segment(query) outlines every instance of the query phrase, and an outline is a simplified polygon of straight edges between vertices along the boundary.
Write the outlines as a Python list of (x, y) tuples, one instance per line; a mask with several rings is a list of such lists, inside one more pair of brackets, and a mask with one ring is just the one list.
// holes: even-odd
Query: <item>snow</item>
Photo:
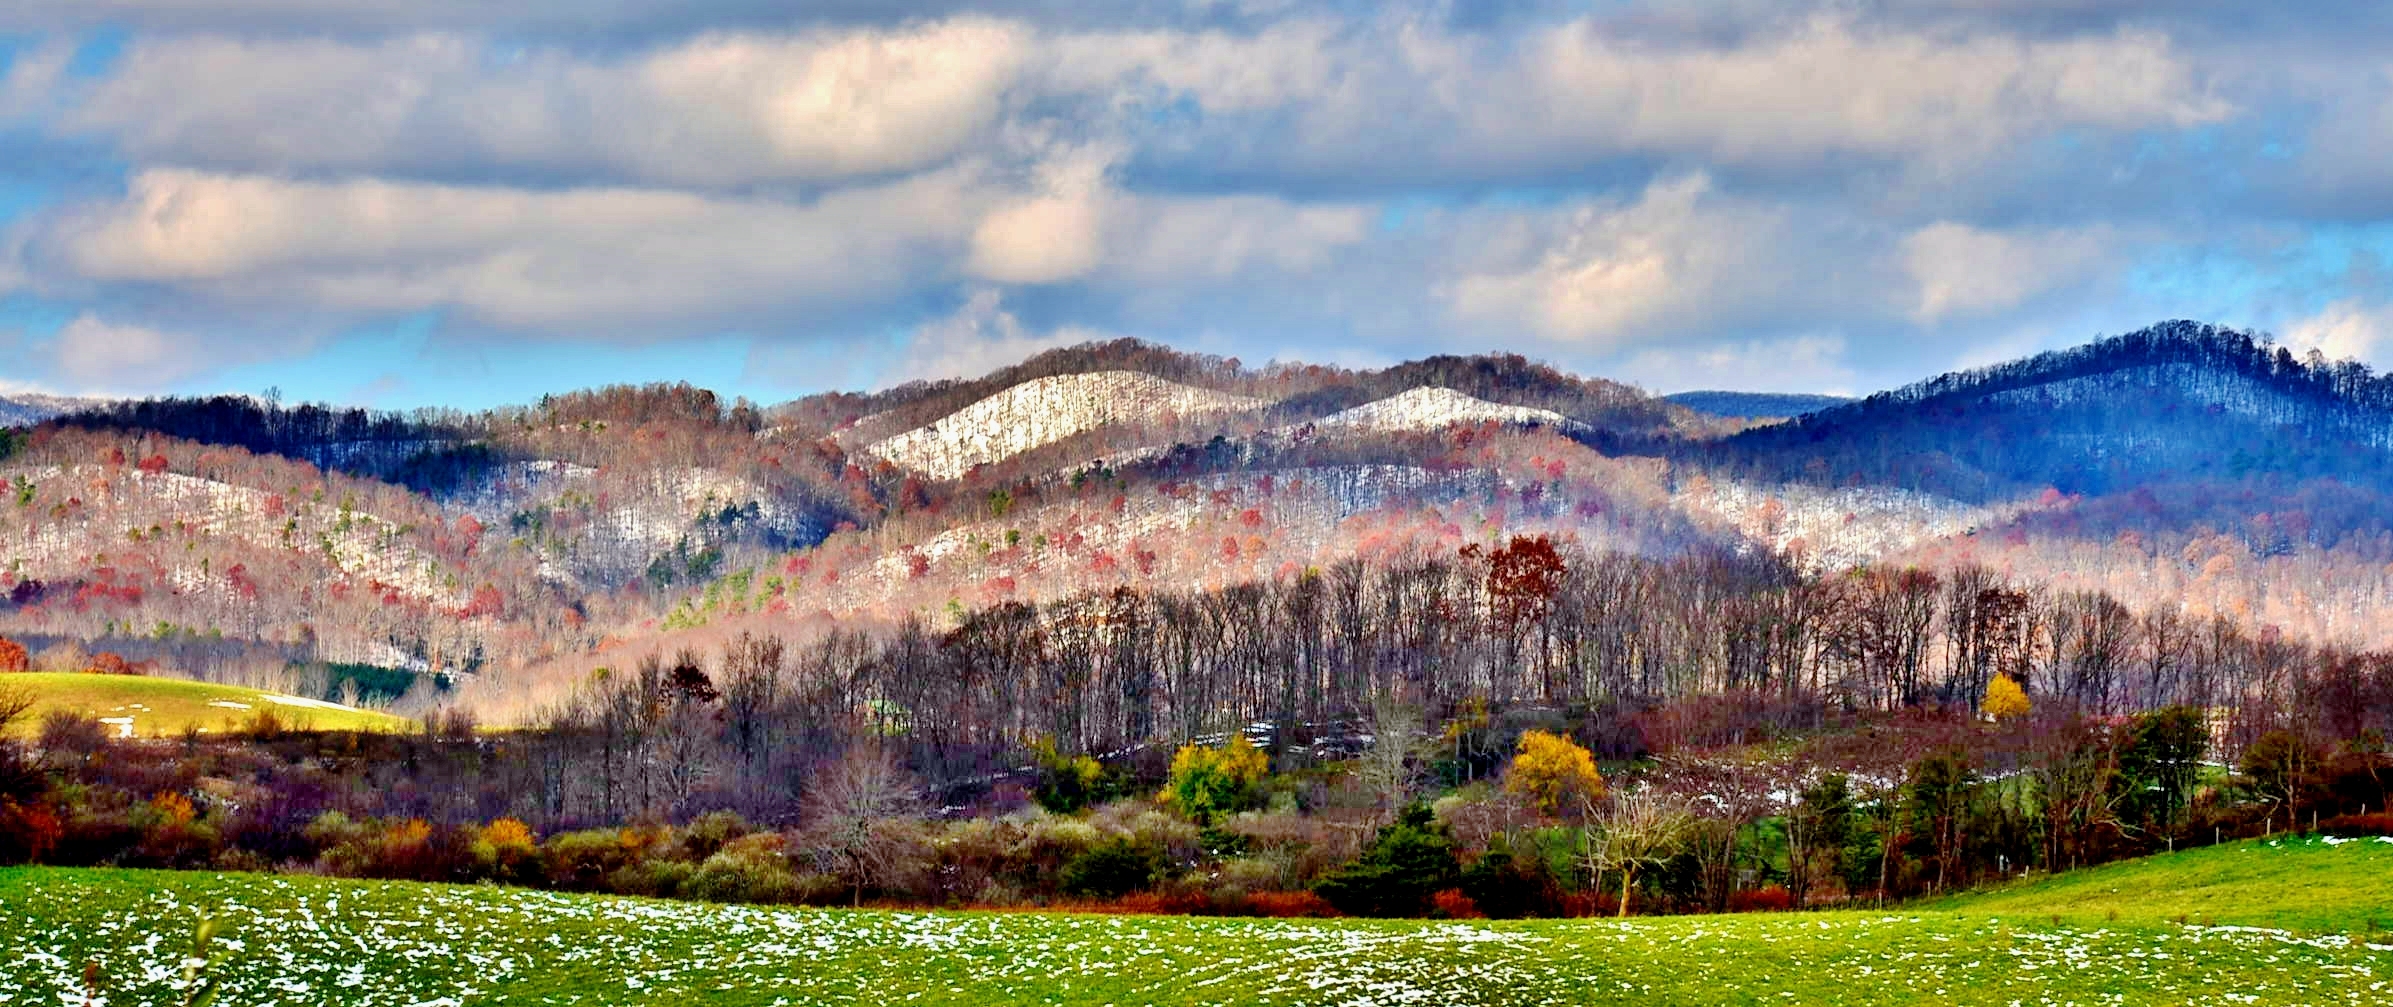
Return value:
[(934, 422), (872, 444), (865, 452), (941, 480), (959, 478), (977, 465), (987, 464), (1125, 420), (1147, 422), (1223, 415), (1257, 410), (1266, 404), (1263, 400), (1189, 386), (1139, 372), (1110, 371), (1046, 377), (1025, 382), (976, 402)]
[(1390, 432), (1433, 431), (1459, 424), (1494, 423), (1525, 426), (1538, 425), (1567, 429), (1579, 428), (1584, 425), (1552, 411), (1490, 402), (1442, 386), (1422, 386), (1315, 420), (1315, 428), (1343, 428)]

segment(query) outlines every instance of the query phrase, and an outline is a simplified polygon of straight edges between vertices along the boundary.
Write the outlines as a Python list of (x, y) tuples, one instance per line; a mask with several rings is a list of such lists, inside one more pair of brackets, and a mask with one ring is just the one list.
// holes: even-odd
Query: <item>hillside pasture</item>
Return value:
[[(2366, 931), (2363, 915), (2318, 914), (2328, 933), (2260, 927), (2308, 889), (2280, 897), (2267, 877), (2298, 873), (2386, 901), (2388, 843), (2299, 841), (2235, 846), (2201, 858), (2142, 864), (1925, 907), (1819, 913), (1565, 921), (1318, 921), (793, 909), (677, 903), (503, 889), (248, 875), (57, 869), (0, 870), (0, 1004), (80, 1002), (86, 963), (100, 963), (111, 1002), (171, 1002), (187, 936), (202, 909), (220, 910), (240, 927), (221, 972), (225, 1003), (382, 1005), (548, 1003), (779, 1005), (846, 1004), (1528, 1004), (1632, 1002), (1647, 1004), (2212, 1003), (2305, 1005), (2393, 1003), (2393, 937)], [(2241, 862), (2257, 872), (2230, 897), (2207, 898), (2207, 923), (2161, 919), (2172, 880)], [(2081, 896), (2130, 880), (2149, 886), (2115, 906)]]
[(16, 724), (18, 734), (37, 730), (42, 719), (55, 710), (98, 717), (113, 736), (133, 738), (176, 736), (193, 729), (206, 733), (224, 733), (248, 726), (260, 711), (270, 711), (286, 730), (404, 731), (413, 727), (412, 721), (384, 713), (242, 687), (168, 678), (64, 672), (39, 672), (0, 675), (0, 689), (23, 688), (35, 701), (30, 713)]

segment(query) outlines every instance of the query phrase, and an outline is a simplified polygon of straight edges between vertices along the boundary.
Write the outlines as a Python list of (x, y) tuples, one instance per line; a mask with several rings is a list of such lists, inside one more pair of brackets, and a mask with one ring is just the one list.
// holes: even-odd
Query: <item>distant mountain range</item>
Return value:
[(99, 400), (74, 398), (27, 393), (0, 397), (0, 427), (30, 426), (69, 412), (97, 404)]
[(1830, 395), (1703, 390), (1677, 393), (1665, 396), (1666, 400), (1699, 412), (1732, 419), (1766, 420), (1790, 418), (1848, 403), (1850, 398)]
[(139, 650), (198, 640), (275, 655), (421, 668), (585, 668), (611, 649), (764, 625), (789, 629), (913, 618), (1118, 589), (1267, 583), (1356, 559), (1443, 555), (1508, 534), (1552, 534), (1585, 550), (1652, 556), (1765, 550), (1808, 572), (1867, 565), (1987, 565), (2054, 590), (2088, 589), (2327, 639), (2393, 641), (2393, 382), (2353, 365), (2301, 359), (2243, 332), (2177, 321), (2079, 348), (1940, 378), (1862, 399), (1695, 391), (1662, 399), (1511, 356), (1440, 357), (1367, 372), (1295, 364), (1256, 368), (1126, 340), (1058, 350), (985, 377), (739, 408), (687, 385), (604, 389), (553, 396), (536, 405), (434, 418), (267, 404), (248, 398), (101, 403), (6, 399), (0, 419), (55, 427), (0, 463), (12, 503), (0, 515), (0, 634)]

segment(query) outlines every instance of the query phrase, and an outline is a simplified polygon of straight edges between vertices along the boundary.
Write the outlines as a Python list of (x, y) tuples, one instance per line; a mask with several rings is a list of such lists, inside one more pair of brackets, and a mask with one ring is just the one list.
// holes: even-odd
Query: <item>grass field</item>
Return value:
[[(235, 954), (223, 967), (224, 1005), (723, 1004), (1574, 1004), (2393, 1004), (2393, 937), (2369, 932), (2369, 918), (2393, 903), (2393, 843), (2291, 840), (2182, 854), (1899, 911), (1527, 922), (1303, 921), (760, 909), (496, 889), (245, 875), (54, 869), (0, 869), (0, 1005), (76, 1003), (87, 960), (107, 970), (110, 1004), (174, 1003), (175, 970), (198, 909), (223, 906), (239, 926)], [(2196, 901), (2182, 905), (2169, 892), (2182, 879)], [(2303, 920), (2296, 932), (2261, 925)], [(2180, 911), (2211, 922), (2174, 922)]]
[(98, 716), (118, 735), (130, 737), (175, 736), (189, 727), (220, 733), (248, 722), (257, 710), (270, 709), (288, 729), (406, 731), (413, 723), (391, 715), (239, 687), (154, 677), (44, 672), (0, 675), (0, 689), (23, 688), (35, 697), (33, 712), (20, 723), (19, 731), (36, 730), (41, 718), (55, 709)]

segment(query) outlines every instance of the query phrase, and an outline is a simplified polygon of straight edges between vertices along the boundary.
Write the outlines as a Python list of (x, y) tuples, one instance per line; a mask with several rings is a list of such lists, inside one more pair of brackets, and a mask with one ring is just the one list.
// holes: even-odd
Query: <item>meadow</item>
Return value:
[(2164, 855), (1935, 902), (1880, 910), (1562, 921), (1276, 920), (769, 908), (666, 902), (509, 889), (232, 874), (26, 868), (0, 872), (0, 1004), (83, 1003), (87, 963), (98, 962), (108, 1004), (173, 1002), (192, 927), (202, 912), (220, 912), (237, 927), (219, 969), (223, 1005), (717, 1004), (780, 1007), (819, 1004), (1738, 1004), (2393, 1004), (2393, 840), (2284, 839)]
[(193, 729), (210, 733), (226, 733), (247, 727), (260, 711), (270, 711), (284, 729), (330, 731), (401, 731), (413, 728), (412, 721), (384, 713), (242, 687), (159, 677), (62, 672), (35, 672), (0, 676), (0, 688), (23, 688), (35, 701), (28, 715), (18, 722), (20, 730), (36, 730), (47, 713), (62, 711), (97, 718), (113, 737), (171, 737)]

